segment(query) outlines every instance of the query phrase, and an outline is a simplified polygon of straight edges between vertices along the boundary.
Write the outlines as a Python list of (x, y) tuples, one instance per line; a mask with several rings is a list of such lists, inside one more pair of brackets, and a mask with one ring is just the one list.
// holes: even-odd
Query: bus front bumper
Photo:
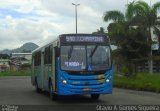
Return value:
[(58, 89), (58, 94), (61, 95), (78, 95), (76, 94), (80, 95), (83, 94), (81, 95), (86, 94), (111, 94), (112, 92), (112, 84), (110, 83), (106, 84), (104, 84), (92, 86), (81, 86), (67, 85), (62, 85), (64, 84), (60, 85), (60, 87)]

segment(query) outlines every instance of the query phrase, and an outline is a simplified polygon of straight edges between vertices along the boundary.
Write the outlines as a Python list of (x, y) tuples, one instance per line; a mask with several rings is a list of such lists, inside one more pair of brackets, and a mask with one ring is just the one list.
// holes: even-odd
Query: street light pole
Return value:
[(75, 19), (76, 23), (76, 35), (77, 33), (77, 6), (81, 4), (76, 4), (72, 3), (72, 5), (75, 5), (75, 15), (76, 21)]

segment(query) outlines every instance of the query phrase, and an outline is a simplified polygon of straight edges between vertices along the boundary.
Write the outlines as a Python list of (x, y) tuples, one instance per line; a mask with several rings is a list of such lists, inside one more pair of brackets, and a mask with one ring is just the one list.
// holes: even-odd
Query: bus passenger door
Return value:
[(34, 65), (35, 65), (34, 60), (34, 56), (32, 54), (32, 58), (31, 71), (31, 81), (32, 85), (35, 85), (35, 78)]
[(52, 75), (53, 73), (52, 78), (53, 90), (55, 93), (56, 89), (56, 80), (57, 82), (56, 73), (56, 53), (55, 55), (56, 52), (54, 47), (53, 49), (53, 53), (52, 66), (52, 71), (53, 71)]
[(42, 49), (41, 56), (42, 54), (41, 59), (41, 87), (43, 91), (44, 89), (44, 49)]

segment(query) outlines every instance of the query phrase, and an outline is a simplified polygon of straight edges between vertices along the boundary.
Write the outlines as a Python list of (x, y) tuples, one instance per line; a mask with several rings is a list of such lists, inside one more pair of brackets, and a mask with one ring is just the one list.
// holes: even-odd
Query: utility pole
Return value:
[(79, 4), (72, 3), (72, 5), (75, 5), (75, 16), (76, 28), (76, 35), (77, 33), (77, 6), (81, 5)]

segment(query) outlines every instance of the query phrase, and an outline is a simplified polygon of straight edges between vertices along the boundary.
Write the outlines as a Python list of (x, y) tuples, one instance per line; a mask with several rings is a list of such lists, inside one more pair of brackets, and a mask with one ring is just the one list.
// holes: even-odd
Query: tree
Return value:
[[(158, 2), (154, 4), (151, 6), (149, 6), (146, 2), (142, 1), (136, 1), (138, 2), (134, 2), (128, 6), (128, 10), (129, 9), (127, 14), (126, 15), (128, 19), (132, 19), (133, 20), (135, 25), (136, 25), (142, 29), (143, 29), (145, 34), (146, 34), (148, 41), (150, 44), (150, 52), (149, 54), (151, 58), (152, 56), (152, 51), (151, 47), (152, 43), (151, 32), (151, 28), (152, 28), (157, 31), (160, 30), (154, 26), (160, 26), (160, 21), (158, 21), (158, 19), (157, 15), (158, 11), (160, 8), (160, 2)], [(153, 73), (153, 64), (152, 59), (150, 59), (149, 64), (149, 72), (152, 73)]]
[(119, 64), (123, 64), (128, 70), (123, 73), (133, 75), (135, 71), (135, 66), (139, 61), (139, 63), (144, 61), (145, 56), (147, 55), (149, 51), (149, 47), (148, 43), (146, 39), (146, 36), (144, 35), (142, 30), (138, 28), (131, 28), (127, 30), (123, 30), (126, 32), (116, 32), (115, 29), (118, 29), (116, 24), (111, 24), (113, 25), (112, 27), (114, 28), (109, 27), (110, 29), (109, 33), (111, 38), (111, 41), (114, 41), (117, 46), (118, 44), (118, 49), (114, 51), (113, 52), (114, 59), (117, 58), (115, 59), (121, 63)]
[(112, 43), (116, 44), (118, 47), (119, 48), (115, 51), (114, 52), (115, 57), (117, 58), (118, 57), (122, 57), (117, 59), (120, 60), (123, 58), (124, 62), (121, 61), (121, 65), (122, 64), (128, 69), (124, 73), (132, 75), (133, 73), (133, 69), (132, 64), (135, 64), (134, 61), (135, 60), (144, 58), (147, 53), (148, 53), (148, 46), (147, 42), (143, 33), (143, 30), (138, 27), (136, 27), (133, 21), (133, 18), (129, 18), (128, 15), (129, 15), (128, 13), (132, 10), (130, 9), (134, 2), (133, 2), (128, 5), (125, 15), (121, 12), (116, 10), (112, 11), (108, 11), (104, 14), (104, 18), (103, 18), (106, 22), (111, 20), (114, 22), (108, 25), (108, 34), (110, 38)]
[(0, 59), (9, 59), (9, 55), (7, 54), (0, 54)]
[[(157, 15), (158, 11), (160, 8), (160, 1), (152, 5), (154, 6), (149, 6), (146, 2), (142, 1), (139, 1), (135, 2), (131, 2), (131, 3), (127, 5), (127, 9), (125, 14), (124, 14), (121, 12), (116, 10), (112, 11), (107, 11), (104, 15), (104, 21), (107, 21), (105, 22), (112, 20), (114, 25), (114, 29), (113, 27), (111, 33), (109, 33), (110, 36), (117, 39), (118, 40), (124, 39), (123, 37), (127, 35), (130, 36), (132, 35), (128, 35), (130, 32), (130, 28), (134, 28), (135, 27), (141, 30), (141, 34), (143, 34), (148, 39), (146, 39), (150, 46), (149, 48), (150, 52), (149, 54), (150, 58), (151, 58), (152, 56), (152, 51), (151, 47), (152, 43), (151, 34), (151, 28), (155, 28), (155, 26), (159, 26), (160, 25), (160, 21), (156, 20), (158, 19)], [(151, 59), (150, 59), (149, 66), (150, 66), (149, 69), (150, 73), (152, 73), (153, 66), (152, 65), (152, 59)], [(121, 42), (117, 45), (120, 45), (121, 47)], [(122, 37), (123, 38), (118, 38), (118, 36)], [(158, 31), (158, 28), (155, 30)]]
[(99, 27), (101, 28), (96, 30), (98, 31), (91, 33), (94, 34), (106, 34), (105, 29), (103, 27)]
[[(105, 12), (103, 18), (103, 19), (105, 22), (112, 21), (113, 21), (113, 22), (109, 24), (108, 28), (109, 36), (111, 37), (111, 41), (114, 42), (117, 46), (121, 45), (118, 43), (120, 43), (124, 40), (123, 36), (124, 38), (124, 35), (128, 35), (126, 33), (126, 31), (128, 31), (130, 27), (130, 21), (128, 17), (127, 16), (130, 10), (129, 8), (131, 7), (127, 7), (126, 13), (125, 14), (117, 10), (109, 11)], [(134, 4), (132, 3), (134, 2), (130, 3), (130, 5)], [(114, 40), (116, 41), (112, 41), (112, 40)]]

